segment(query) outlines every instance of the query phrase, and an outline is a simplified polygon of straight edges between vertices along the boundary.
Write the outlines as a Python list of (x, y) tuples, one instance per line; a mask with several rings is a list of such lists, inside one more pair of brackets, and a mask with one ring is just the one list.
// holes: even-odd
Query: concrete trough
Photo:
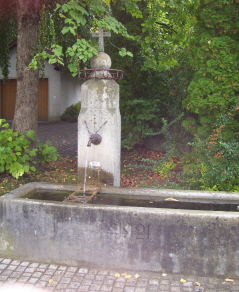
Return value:
[[(239, 212), (209, 211), (137, 207), (68, 203), (21, 198), (33, 190), (45, 189), (50, 190), (64, 190), (75, 191), (77, 186), (56, 185), (44, 183), (29, 183), (5, 195), (0, 198), (0, 256), (18, 259), (63, 264), (91, 266), (118, 269), (132, 269), (158, 272), (192, 274), (211, 276), (239, 277)], [(102, 193), (112, 193), (116, 196), (157, 201), (173, 198), (180, 201), (230, 203), (239, 203), (239, 193), (212, 192), (127, 188), (102, 188)]]

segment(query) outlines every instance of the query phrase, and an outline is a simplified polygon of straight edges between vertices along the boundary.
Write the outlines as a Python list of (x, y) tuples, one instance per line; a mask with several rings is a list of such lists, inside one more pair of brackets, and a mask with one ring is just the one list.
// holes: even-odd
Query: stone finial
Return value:
[(98, 55), (92, 57), (91, 62), (90, 60), (91, 68), (94, 69), (110, 69), (111, 65), (111, 59), (109, 55), (103, 52), (99, 52)]

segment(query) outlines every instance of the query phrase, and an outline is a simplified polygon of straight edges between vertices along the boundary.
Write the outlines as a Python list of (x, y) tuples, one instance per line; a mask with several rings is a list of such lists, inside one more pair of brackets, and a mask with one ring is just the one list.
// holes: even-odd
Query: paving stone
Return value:
[(40, 279), (40, 280), (45, 281), (49, 281), (51, 279), (50, 275), (43, 275)]
[(35, 272), (35, 268), (29, 267), (25, 269), (27, 270), (23, 271), (26, 273), (31, 273)]
[(181, 288), (179, 287), (173, 287), (171, 286), (170, 290), (171, 288), (171, 292), (180, 292), (181, 290)]
[(7, 264), (0, 264), (0, 271), (5, 269), (6, 267), (7, 269)]
[(116, 282), (114, 286), (118, 288), (124, 288), (125, 284), (124, 282)]
[(22, 266), (18, 266), (15, 271), (17, 272), (21, 272), (25, 271), (26, 267)]
[(126, 282), (126, 278), (124, 277), (118, 277), (120, 278), (116, 278), (116, 282)]
[(72, 288), (77, 289), (80, 285), (80, 283), (76, 282), (71, 282), (70, 284), (69, 282), (68, 288)]
[(17, 265), (17, 266), (22, 262), (18, 260), (13, 260), (11, 263), (11, 265)]
[(76, 272), (78, 268), (76, 267), (68, 267), (67, 270), (67, 272), (71, 272), (75, 273)]
[(65, 271), (61, 270), (58, 270), (54, 272), (54, 276), (61, 276), (65, 275)]
[(13, 272), (13, 271), (6, 269), (1, 273), (1, 275), (10, 276)]
[(109, 271), (105, 270), (106, 271), (102, 270), (98, 272), (98, 275), (108, 275), (109, 273)]
[(48, 268), (52, 270), (57, 270), (58, 266), (59, 265), (55, 265), (51, 264), (51, 266), (50, 264)]
[(80, 275), (75, 275), (72, 279), (73, 282), (76, 282), (81, 283), (84, 278), (85, 277), (83, 277)]
[(83, 291), (88, 291), (89, 290), (89, 286), (80, 286), (77, 291), (80, 291), (78, 292)]
[(81, 268), (81, 270), (80, 268), (78, 272), (82, 274), (84, 274), (88, 273), (89, 270), (85, 268)]
[(25, 283), (26, 283), (29, 278), (30, 277), (20, 276), (22, 277), (18, 278), (18, 282), (22, 283), (20, 282)]
[(31, 284), (35, 284), (40, 280), (36, 278), (35, 278), (31, 278), (26, 282)]
[(1, 263), (4, 264), (9, 265), (10, 264), (12, 260), (10, 259), (3, 259)]
[(148, 291), (158, 291), (158, 286), (154, 285), (149, 285), (148, 287)]
[[(75, 274), (76, 273), (70, 272), (65, 272), (64, 276), (67, 277), (73, 277)], [(57, 270), (56, 273), (58, 272)]]
[(125, 291), (121, 288), (113, 288), (112, 292), (123, 292)]
[(56, 271), (57, 270), (48, 269), (46, 270), (45, 270), (44, 274), (53, 275)]
[(67, 277), (63, 277), (60, 281), (60, 283), (65, 283), (69, 284), (71, 282), (71, 278)]
[(138, 279), (137, 286), (145, 287), (148, 283), (148, 279)]
[(27, 267), (30, 263), (31, 262), (24, 261), (20, 263), (20, 267), (21, 266)]
[(102, 291), (111, 291), (112, 290), (112, 286), (110, 285), (102, 285), (101, 290)]
[(139, 287), (137, 288), (136, 286), (135, 291), (136, 292), (147, 292), (145, 288), (141, 287)]
[(36, 287), (46, 287), (46, 286), (48, 283), (48, 281), (45, 281), (39, 280), (37, 284), (36, 283)]
[(81, 283), (83, 285), (88, 285), (88, 286), (92, 284), (92, 280), (87, 279), (83, 279)]
[(95, 277), (95, 274), (91, 273), (92, 274), (86, 274), (84, 278), (87, 279), (91, 279), (92, 281)]
[(90, 287), (90, 289), (96, 291), (100, 291), (101, 287), (101, 285), (97, 284), (92, 284)]
[(167, 290), (168, 292), (169, 288), (169, 285), (159, 285), (160, 292), (162, 290)]
[(67, 270), (67, 266), (61, 265), (59, 267), (58, 265), (58, 270), (64, 271)]
[(95, 278), (95, 280), (102, 281), (104, 281), (105, 277), (105, 276), (100, 275), (96, 275)]
[(135, 287), (131, 287), (127, 286), (129, 287), (126, 286), (124, 290), (124, 292), (135, 292)]
[[(99, 270), (91, 268), (62, 265), (48, 264), (26, 261), (22, 261), (11, 259), (4, 259), (0, 258), (0, 291), (3, 286), (7, 284), (13, 286), (17, 284), (26, 287), (34, 292), (34, 287), (38, 288), (42, 288), (42, 292), (78, 292), (82, 291), (91, 292), (148, 292), (152, 291), (159, 292), (203, 292), (207, 291), (212, 292), (238, 292), (239, 280), (235, 279), (234, 282), (227, 282), (223, 279), (203, 277), (176, 275), (168, 275), (164, 277), (157, 273), (151, 273), (132, 271), (127, 274), (132, 275), (139, 274), (139, 278), (132, 277), (128, 279), (122, 276), (115, 278), (116, 270)], [(188, 281), (184, 283), (179, 282), (182, 277)], [(199, 282), (201, 286), (195, 286), (194, 282)]]
[(104, 284), (109, 285), (113, 285), (113, 284), (115, 281), (111, 279), (105, 279), (104, 282)]
[(155, 279), (151, 279), (150, 281), (149, 279), (149, 284), (152, 285), (159, 285), (159, 280)]
[(163, 280), (158, 281), (161, 283), (159, 284), (165, 285), (169, 285), (170, 283), (170, 281), (168, 280), (163, 279)]
[(23, 274), (20, 272), (12, 272), (12, 275), (11, 273), (10, 277), (14, 278), (18, 278)]
[(66, 289), (68, 285), (69, 284), (63, 283), (61, 283), (57, 285), (57, 288), (64, 289)]

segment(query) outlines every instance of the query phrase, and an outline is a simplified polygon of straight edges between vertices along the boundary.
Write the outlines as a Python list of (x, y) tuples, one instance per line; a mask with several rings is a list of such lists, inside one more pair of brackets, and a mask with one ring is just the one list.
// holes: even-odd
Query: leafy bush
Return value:
[(81, 107), (81, 103), (79, 102), (75, 104), (73, 104), (67, 108), (63, 114), (61, 116), (61, 120), (66, 121), (73, 122), (77, 122), (77, 121)]
[[(58, 159), (59, 155), (56, 148), (51, 145), (49, 141), (44, 144), (38, 142), (34, 131), (28, 131), (23, 134), (21, 134), (9, 128), (9, 123), (4, 123), (5, 119), (0, 119), (0, 128), (2, 128), (0, 132), (0, 173), (6, 172), (10, 173), (13, 177), (18, 178), (26, 173), (30, 171), (36, 171), (35, 164), (40, 163), (54, 161)], [(37, 143), (38, 146), (35, 148), (30, 148), (33, 142)]]
[[(230, 107), (236, 105), (238, 97), (239, 87), (238, 61), (239, 55), (238, 36), (237, 38), (238, 26), (238, 13), (237, 11), (238, 3), (232, 0), (226, 1), (220, 0), (216, 1), (212, 0), (200, 1), (200, 6), (195, 12), (195, 16), (198, 20), (193, 32), (188, 50), (191, 63), (195, 73), (191, 82), (187, 89), (188, 93), (184, 98), (182, 102), (185, 108), (196, 116), (195, 122), (198, 126), (192, 125), (198, 136), (203, 139), (207, 137), (212, 126), (220, 115), (227, 112)], [(235, 121), (231, 128), (228, 127), (228, 132), (232, 132), (239, 129), (238, 121)]]
[(234, 116), (239, 109), (237, 105), (233, 111), (221, 116), (214, 125), (214, 126), (207, 140), (196, 137), (195, 142), (191, 143), (193, 147), (192, 153), (185, 155), (182, 162), (187, 163), (184, 167), (184, 176), (183, 178), (188, 188), (195, 189), (222, 191), (239, 191), (239, 154), (238, 133), (231, 134), (228, 130), (234, 121)]

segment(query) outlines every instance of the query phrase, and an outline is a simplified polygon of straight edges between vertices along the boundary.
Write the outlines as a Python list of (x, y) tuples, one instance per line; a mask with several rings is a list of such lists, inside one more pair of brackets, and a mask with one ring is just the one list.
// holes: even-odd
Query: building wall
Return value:
[[(49, 65), (46, 61), (45, 66), (44, 78), (48, 78), (48, 107), (49, 111), (48, 113), (49, 121), (55, 121), (60, 120), (60, 116), (65, 110), (68, 107), (72, 104), (77, 103), (80, 99), (80, 89), (81, 83), (77, 77), (74, 78), (55, 70), (53, 65)], [(10, 50), (10, 56), (9, 79), (16, 79), (17, 74), (16, 71), (16, 46)], [(0, 80), (4, 78), (0, 69)]]
[(61, 115), (65, 110), (65, 109), (71, 105), (81, 101), (81, 86), (83, 82), (78, 79), (78, 77), (72, 77), (68, 75), (64, 74), (62, 74), (61, 83), (61, 89), (62, 87), (61, 96)]

